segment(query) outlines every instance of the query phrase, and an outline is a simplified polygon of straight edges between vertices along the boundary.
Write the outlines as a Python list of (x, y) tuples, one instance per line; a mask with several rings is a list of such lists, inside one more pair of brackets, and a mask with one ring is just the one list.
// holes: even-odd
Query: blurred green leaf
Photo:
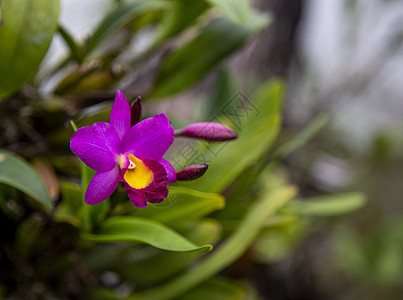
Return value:
[(181, 300), (203, 300), (207, 299), (212, 300), (245, 300), (250, 298), (246, 298), (246, 291), (245, 287), (241, 284), (231, 280), (219, 277), (214, 278), (210, 279), (193, 289), (189, 292), (182, 296), (176, 299)]
[(43, 230), (44, 224), (43, 220), (31, 216), (24, 220), (17, 228), (15, 236), (14, 248), (16, 252), (22, 258), (26, 259), (30, 257), (34, 254), (34, 250), (37, 245), (37, 243)]
[(229, 70), (222, 68), (218, 70), (215, 80), (214, 88), (212, 90), (211, 98), (206, 106), (207, 108), (205, 114), (205, 120), (208, 121), (211, 119), (211, 116), (216, 116), (217, 112), (221, 112), (223, 108), (227, 105), (235, 105), (236, 103), (230, 101), (237, 92), (236, 85)]
[[(271, 153), (264, 152), (257, 158), (255, 163), (253, 163), (241, 172), (234, 182), (230, 189), (227, 191), (226, 196), (231, 200), (228, 205), (226, 210), (219, 213), (221, 217), (228, 218), (238, 218), (238, 214), (242, 212), (241, 208), (247, 206), (249, 202), (251, 189), (258, 183), (267, 187), (269, 185), (274, 186), (280, 184), (284, 184), (285, 180), (282, 175), (280, 170), (274, 170), (272, 173), (270, 170), (290, 154), (307, 143), (310, 140), (328, 123), (328, 116), (323, 114), (316, 118), (305, 128), (302, 131)], [(225, 226), (225, 230), (229, 229)]]
[(271, 164), (275, 164), (281, 161), (289, 155), (295, 151), (300, 148), (308, 142), (315, 136), (328, 124), (330, 117), (326, 114), (322, 114), (317, 117), (310, 123), (299, 133), (289, 141), (282, 145), (274, 152), (272, 156), (269, 157)]
[(355, 279), (364, 279), (372, 285), (376, 285), (382, 288), (390, 288), (393, 286), (400, 286), (403, 273), (403, 221), (401, 213), (386, 219), (380, 220), (372, 227), (360, 231), (350, 228), (345, 225), (338, 228), (333, 237), (333, 242), (335, 250), (337, 266), (345, 271), (351, 277)]
[(305, 219), (299, 219), (298, 222), (294, 222), (294, 223), (282, 228), (277, 227), (276, 229), (272, 228), (269, 232), (266, 227), (263, 233), (256, 241), (253, 247), (253, 254), (256, 261), (260, 263), (268, 263), (277, 262), (286, 258), (292, 254), (295, 249), (300, 243), (305, 236), (309, 228), (309, 222)]
[(293, 197), (296, 191), (295, 188), (287, 186), (273, 191), (269, 191), (262, 195), (261, 199), (253, 205), (241, 223), (237, 231), (215, 251), (202, 262), (193, 269), (165, 284), (157, 288), (154, 288), (135, 295), (129, 299), (142, 300), (157, 300), (162, 299), (166, 300), (175, 298), (201, 283), (232, 263), (242, 255), (259, 233), (268, 218), (272, 217), (281, 207)]
[(63, 26), (59, 24), (57, 29), (59, 33), (69, 48), (72, 56), (75, 60), (76, 62), (80, 64), (82, 63), (83, 55), (83, 49), (76, 43), (74, 39), (71, 35)]
[(251, 15), (251, 6), (249, 0), (207, 0), (210, 4), (216, 7), (227, 17), (236, 24), (243, 25), (248, 21)]
[(346, 270), (348, 275), (352, 277), (357, 276), (366, 276), (365, 274), (370, 275), (376, 273), (374, 270), (370, 270), (369, 261), (365, 252), (364, 247), (363, 239), (350, 229), (344, 226), (336, 230), (336, 231), (333, 237), (334, 241), (333, 242), (335, 250), (335, 260), (339, 267), (340, 268)]
[[(225, 206), (225, 198), (219, 194), (209, 193), (204, 193), (180, 186), (170, 188), (171, 199), (171, 203), (164, 205), (170, 205), (166, 207), (150, 205), (147, 209), (141, 210), (137, 212), (137, 216), (147, 217), (161, 222), (174, 227), (179, 224), (183, 224), (187, 221), (194, 221), (216, 210), (221, 209)], [(169, 199), (161, 203), (162, 204)]]
[(169, 2), (165, 1), (135, 1), (137, 2), (125, 3), (119, 5), (107, 15), (105, 17), (100, 23), (88, 41), (86, 49), (87, 53), (89, 53), (103, 42), (136, 17), (140, 15), (151, 11), (156, 10), (166, 9), (170, 7)]
[(100, 242), (136, 242), (148, 244), (157, 248), (170, 251), (183, 252), (203, 252), (212, 250), (212, 246), (210, 245), (197, 246), (185, 238), (168, 227), (158, 222), (144, 218), (134, 217), (111, 217), (102, 223), (97, 234), (83, 234), (83, 238), (93, 241)]
[(54, 214), (54, 218), (59, 222), (66, 222), (74, 226), (78, 227), (81, 223), (79, 216), (79, 208), (83, 205), (82, 198), (82, 194), (80, 186), (76, 184), (69, 182), (64, 182), (61, 188), (62, 201), (58, 205)]
[(18, 89), (26, 82), (32, 78), (38, 69), (41, 62), (45, 55), (54, 34), (56, 30), (59, 10), (59, 1), (55, 0), (51, 1), (47, 0), (1, 0), (0, 5), (2, 23), (0, 27), (0, 97), (4, 97)]
[(0, 182), (7, 184), (16, 188), (30, 196), (49, 210), (52, 208), (53, 204), (42, 181), (39, 176), (32, 167), (28, 163), (18, 156), (10, 152), (4, 150), (0, 150)]
[(283, 212), (290, 214), (296, 214), (316, 216), (328, 216), (343, 215), (349, 213), (358, 209), (365, 205), (365, 195), (361, 193), (357, 192), (351, 192), (347, 193), (333, 195), (313, 197), (299, 201), (294, 201), (290, 203), (284, 208)]
[(161, 29), (158, 34), (157, 41), (162, 41), (179, 33), (195, 22), (198, 16), (199, 16), (209, 7), (204, 0), (195, 0), (191, 1), (185, 0), (175, 0), (171, 1), (173, 5), (171, 9), (167, 10), (161, 23)]
[(261, 85), (250, 101), (250, 106), (240, 94), (232, 99), (240, 109), (235, 111), (232, 107), (228, 110), (224, 109), (222, 113), (233, 122), (233, 127), (237, 127), (238, 139), (225, 143), (216, 143), (207, 148), (199, 157), (205, 162), (211, 163), (209, 169), (205, 176), (193, 182), (187, 183), (183, 183), (183, 185), (199, 189), (203, 191), (221, 192), (234, 180), (250, 165), (258, 163), (257, 161), (263, 154), (268, 152), (279, 132), (281, 120), (281, 113), (284, 94), (284, 86), (282, 82), (277, 80), (271, 80)]
[(181, 91), (189, 87), (205, 75), (223, 59), (243, 45), (248, 36), (253, 32), (247, 28), (237, 26), (224, 18), (220, 18), (214, 20), (202, 29), (198, 35), (192, 40), (178, 49), (169, 54), (163, 64), (157, 76), (154, 88), (148, 96), (148, 98), (160, 98), (172, 95)]

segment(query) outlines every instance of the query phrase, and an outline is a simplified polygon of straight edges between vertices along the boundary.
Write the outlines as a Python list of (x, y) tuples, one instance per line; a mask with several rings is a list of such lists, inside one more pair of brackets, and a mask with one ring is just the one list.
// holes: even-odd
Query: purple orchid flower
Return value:
[(170, 163), (162, 157), (174, 141), (174, 131), (165, 114), (159, 114), (131, 126), (132, 112), (128, 102), (122, 92), (117, 91), (110, 117), (110, 123), (101, 122), (85, 127), (79, 128), (73, 135), (70, 142), (71, 151), (75, 154), (89, 167), (97, 171), (89, 184), (85, 196), (86, 204), (97, 204), (108, 198), (116, 188), (120, 180), (125, 183), (125, 188), (130, 199), (136, 207), (147, 207), (147, 202), (159, 203), (168, 196), (167, 184), (176, 181), (176, 172)]

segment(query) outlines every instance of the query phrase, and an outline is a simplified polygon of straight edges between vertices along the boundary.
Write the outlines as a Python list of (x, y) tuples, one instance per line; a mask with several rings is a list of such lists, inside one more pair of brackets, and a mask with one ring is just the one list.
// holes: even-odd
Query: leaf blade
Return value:
[(59, 9), (59, 1), (35, 0), (2, 0), (0, 4), (2, 15), (2, 25), (0, 28), (0, 97), (4, 97), (12, 93), (33, 77), (46, 53), (56, 29)]
[(161, 98), (175, 94), (189, 87), (205, 75), (225, 57), (243, 45), (243, 44), (251, 32), (248, 28), (236, 26), (225, 18), (220, 18), (213, 21), (202, 29), (194, 39), (168, 55), (163, 64), (157, 76), (154, 88), (148, 96), (150, 98)]
[(163, 250), (179, 252), (203, 252), (211, 250), (213, 246), (209, 245), (197, 246), (173, 230), (159, 222), (144, 218), (126, 216), (128, 217), (111, 217), (102, 223), (98, 234), (90, 234), (84, 233), (83, 238), (93, 241), (102, 242), (135, 242), (144, 243)]
[(304, 199), (304, 201), (294, 201), (284, 208), (284, 213), (294, 214), (314, 216), (336, 216), (346, 214), (358, 209), (365, 205), (366, 202), (364, 194), (357, 192), (349, 192), (334, 195), (313, 197), (308, 199)]
[(52, 209), (53, 204), (43, 183), (39, 176), (36, 172), (28, 163), (18, 156), (11, 152), (3, 150), (0, 150), (0, 182), (14, 187), (30, 196), (36, 200), (48, 210)]
[(243, 25), (247, 22), (251, 15), (251, 8), (249, 0), (207, 0), (211, 5), (216, 7), (228, 18), (232, 21), (237, 24)]

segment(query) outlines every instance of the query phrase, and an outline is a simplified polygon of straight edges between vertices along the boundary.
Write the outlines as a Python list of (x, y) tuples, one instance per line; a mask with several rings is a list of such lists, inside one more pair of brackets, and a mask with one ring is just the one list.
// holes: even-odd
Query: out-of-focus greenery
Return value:
[[(314, 217), (335, 216), (353, 211), (364, 204), (363, 194), (349, 193), (300, 200), (297, 187), (291, 184), (279, 165), (281, 160), (313, 138), (327, 124), (327, 116), (319, 116), (301, 132), (288, 139), (280, 138), (285, 87), (281, 80), (271, 79), (262, 82), (254, 94), (247, 98), (234, 92), (235, 83), (223, 62), (244, 45), (270, 22), (270, 17), (254, 11), (247, 0), (203, 1), (117, 1), (90, 36), (83, 42), (76, 41), (64, 27), (58, 25), (58, 0), (3, 0), (1, 4), (0, 49), (1, 147), (7, 149), (0, 152), (0, 191), (1, 225), (5, 232), (1, 247), (1, 291), (4, 296), (21, 297), (106, 299), (260, 299), (252, 284), (224, 276), (224, 271), (243, 257), (248, 257), (248, 266), (254, 262), (276, 262), (291, 254), (314, 226)], [(83, 194), (94, 173), (69, 152), (69, 140), (73, 132), (68, 121), (75, 118), (78, 127), (108, 120), (111, 101), (118, 87), (131, 99), (141, 93), (146, 103), (151, 100), (164, 100), (189, 89), (219, 66), (221, 70), (215, 90), (206, 104), (209, 119), (221, 122), (235, 129), (240, 137), (235, 141), (217, 144), (198, 142), (185, 144), (192, 149), (191, 157), (183, 156), (183, 143), (174, 144), (171, 154), (175, 167), (202, 162), (210, 162), (210, 169), (204, 177), (194, 182), (171, 184), (169, 199), (145, 209), (134, 208), (122, 188), (118, 188), (109, 199), (95, 206), (84, 205)], [(37, 70), (53, 35), (61, 35), (70, 51), (68, 55), (50, 68)], [(138, 35), (145, 35), (150, 43), (139, 52), (129, 51)], [(41, 91), (52, 82), (46, 93)]]

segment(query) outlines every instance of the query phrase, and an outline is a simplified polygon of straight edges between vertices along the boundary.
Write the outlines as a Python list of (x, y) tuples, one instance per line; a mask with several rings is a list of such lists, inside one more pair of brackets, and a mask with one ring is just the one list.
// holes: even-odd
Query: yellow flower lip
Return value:
[[(130, 160), (129, 165), (124, 175), (123, 174), (124, 179), (129, 186), (135, 189), (141, 189), (145, 188), (153, 181), (154, 177), (153, 173), (145, 164), (142, 160), (138, 158), (131, 154), (128, 154), (127, 157)], [(121, 160), (119, 157), (119, 163)], [(122, 162), (124, 159), (122, 157)]]

